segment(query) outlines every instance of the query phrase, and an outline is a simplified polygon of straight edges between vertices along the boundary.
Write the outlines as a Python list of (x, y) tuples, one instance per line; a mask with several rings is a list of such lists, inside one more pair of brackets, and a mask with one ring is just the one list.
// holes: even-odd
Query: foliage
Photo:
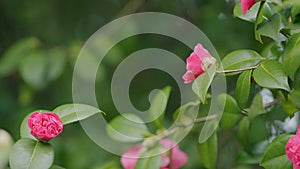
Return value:
[[(146, 35), (129, 38), (118, 44), (118, 49), (114, 48), (103, 61), (104, 68), (98, 71), (96, 83), (98, 85), (96, 93), (100, 107), (107, 112), (105, 119), (110, 123), (103, 129), (115, 141), (137, 144), (142, 143), (147, 149), (142, 155), (153, 157), (138, 159), (135, 169), (151, 169), (160, 167), (161, 160), (160, 156), (153, 156), (161, 150), (153, 145), (160, 139), (179, 135), (187, 129), (192, 129), (180, 144), (189, 157), (189, 161), (184, 168), (205, 168), (209, 169), (222, 168), (248, 169), (262, 167), (269, 169), (292, 169), (292, 164), (285, 155), (285, 144), (297, 127), (300, 105), (300, 3), (296, 0), (260, 0), (244, 15), (241, 10), (241, 4), (230, 0), (222, 2), (194, 2), (176, 1), (171, 8), (168, 2), (148, 2), (136, 1), (136, 10), (128, 12), (144, 11), (159, 11), (171, 13), (184, 17), (193, 22), (207, 33), (222, 56), (222, 60), (212, 65), (189, 86), (197, 97), (197, 99), (184, 105), (179, 104), (179, 89), (172, 79), (160, 79), (161, 72), (150, 71), (137, 76), (132, 83), (130, 93), (133, 104), (140, 110), (149, 107), (146, 93), (153, 88), (164, 88), (153, 97), (149, 117), (158, 117), (153, 122), (146, 123), (131, 111), (119, 116), (109, 92), (112, 72), (125, 56), (136, 50), (154, 46), (171, 50), (185, 59), (191, 50), (165, 37), (157, 44), (158, 38), (154, 36), (149, 42), (144, 42)], [(69, 6), (70, 1), (61, 5), (56, 2), (45, 2), (42, 6), (20, 7), (16, 15), (10, 15), (13, 7), (18, 2), (0, 2), (0, 9), (5, 15), (2, 25), (9, 23), (6, 30), (1, 29), (7, 34), (17, 33), (20, 28), (21, 35), (3, 38), (0, 42), (3, 46), (0, 50), (0, 128), (4, 128), (17, 140), (13, 147), (13, 138), (5, 144), (0, 141), (0, 168), (54, 168), (120, 168), (119, 157), (101, 150), (86, 137), (81, 137), (83, 134), (77, 122), (104, 112), (97, 108), (81, 103), (63, 104), (72, 102), (71, 90), (71, 79), (76, 58), (85, 39), (99, 27), (115, 17), (125, 15), (128, 4), (124, 1), (105, 1), (112, 9), (101, 4), (89, 5), (82, 2), (70, 7), (70, 16), (63, 13), (51, 12), (51, 8)], [(51, 111), (60, 116), (67, 129), (62, 135), (49, 143), (37, 141), (31, 134), (26, 122), (33, 110), (44, 113), (43, 107), (50, 109), (57, 105), (61, 105)], [(214, 98), (210, 85), (217, 81), (217, 76), (225, 76), (227, 80), (227, 91)], [(204, 121), (214, 133), (204, 142), (199, 141), (198, 136), (203, 128)], [(212, 114), (208, 114), (211, 105), (216, 105)], [(195, 111), (198, 115), (196, 119), (191, 116)], [(47, 11), (51, 17), (45, 21)], [(31, 22), (27, 25), (22, 25), (26, 20)], [(179, 110), (184, 110), (184, 114), (178, 114)], [(76, 31), (84, 31), (78, 36)], [(175, 121), (175, 125), (167, 129)], [(205, 11), (207, 15), (198, 11)], [(44, 25), (44, 29), (37, 25)], [(199, 110), (194, 109), (199, 105)], [(218, 16), (220, 20), (215, 21)]]

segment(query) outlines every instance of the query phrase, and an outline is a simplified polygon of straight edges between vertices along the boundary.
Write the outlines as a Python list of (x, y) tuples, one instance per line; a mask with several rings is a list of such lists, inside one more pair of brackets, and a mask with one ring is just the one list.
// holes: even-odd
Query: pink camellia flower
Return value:
[(244, 14), (246, 14), (247, 10), (248, 10), (257, 2), (254, 0), (240, 0), (241, 4), (242, 12)]
[(186, 66), (187, 72), (183, 75), (184, 83), (187, 84), (195, 80), (200, 74), (204, 73), (209, 66), (215, 63), (216, 60), (210, 54), (200, 43), (195, 46), (194, 50), (186, 60), (187, 64)]
[(292, 168), (296, 169), (300, 169), (300, 124), (299, 126), (296, 135), (291, 137), (288, 141), (286, 145), (286, 152), (287, 156), (293, 164), (294, 167)]
[[(162, 158), (161, 165), (160, 169), (170, 169), (170, 165), (174, 169), (178, 169), (182, 166), (187, 162), (187, 155), (179, 149), (179, 148), (176, 142), (172, 140), (166, 139), (164, 139), (160, 141), (160, 145), (164, 147), (167, 151), (161, 155)], [(122, 155), (121, 159), (121, 163), (124, 168), (125, 169), (134, 169), (136, 163), (140, 155), (140, 151), (142, 150), (142, 145), (140, 144), (138, 145), (130, 148), (127, 152)], [(170, 155), (167, 153), (171, 152), (171, 160), (169, 157)]]
[(28, 125), (31, 130), (31, 134), (39, 140), (42, 141), (48, 141), (60, 134), (63, 130), (63, 124), (61, 120), (57, 114), (51, 112), (47, 112), (43, 113), (34, 112), (29, 118), (28, 121)]

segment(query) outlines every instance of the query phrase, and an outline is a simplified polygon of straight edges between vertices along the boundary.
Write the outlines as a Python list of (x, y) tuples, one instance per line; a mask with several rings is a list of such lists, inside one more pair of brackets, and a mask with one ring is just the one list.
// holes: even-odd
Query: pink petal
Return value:
[(300, 125), (298, 125), (298, 129), (297, 130), (296, 135), (300, 136)]
[(195, 75), (190, 71), (188, 71), (183, 75), (184, 83), (187, 84), (193, 81), (194, 79), (195, 81)]
[(179, 150), (175, 150), (175, 148), (172, 152), (172, 164), (174, 169), (178, 169), (179, 168), (185, 164), (186, 164), (188, 159), (187, 155), (183, 152)]
[(196, 76), (204, 72), (204, 71), (202, 67), (202, 61), (200, 57), (194, 52), (187, 58), (186, 62), (187, 62), (186, 68), (188, 71), (192, 71)]
[(170, 164), (170, 160), (168, 156), (163, 155), (162, 158), (162, 162), (161, 167), (166, 167)]
[(203, 62), (203, 59), (207, 57), (212, 57), (210, 53), (202, 46), (203, 45), (199, 43), (194, 47), (194, 51)]
[(247, 10), (248, 10), (257, 2), (254, 0), (240, 0), (241, 4), (242, 12), (244, 14), (246, 14)]
[(140, 153), (140, 151), (142, 147), (141, 145), (136, 145), (138, 146), (131, 147), (127, 152), (122, 155), (121, 159), (121, 163), (124, 168), (125, 169), (134, 169), (134, 167), (139, 157)]
[(293, 169), (300, 169), (300, 165), (298, 164), (293, 164)]
[(294, 136), (292, 136), (288, 141), (286, 145), (286, 154), (288, 158), (289, 158), (291, 162), (296, 163), (300, 163), (300, 136), (296, 135)]

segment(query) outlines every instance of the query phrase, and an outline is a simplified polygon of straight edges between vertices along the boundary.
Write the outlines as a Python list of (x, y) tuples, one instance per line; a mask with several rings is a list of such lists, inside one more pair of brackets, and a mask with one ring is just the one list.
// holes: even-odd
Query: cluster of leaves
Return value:
[[(192, 86), (193, 91), (198, 95), (201, 104), (208, 104), (211, 100), (208, 93), (210, 86), (216, 75), (225, 73), (228, 78), (237, 78), (235, 91), (231, 91), (219, 95), (217, 99), (220, 104), (224, 104), (224, 110), (219, 126), (218, 124), (219, 131), (213, 133), (211, 137), (204, 142), (199, 142), (198, 148), (202, 164), (208, 169), (212, 169), (216, 168), (218, 153), (218, 132), (226, 131), (231, 130), (236, 131), (239, 142), (244, 150), (238, 155), (237, 160), (242, 166), (252, 164), (259, 165), (267, 169), (292, 169), (292, 164), (285, 154), (285, 145), (290, 136), (283, 126), (284, 120), (292, 118), (300, 109), (300, 49), (300, 3), (294, 0), (268, 0), (258, 2), (244, 15), (241, 11), (240, 2), (234, 7), (234, 15), (241, 19), (254, 23), (255, 38), (264, 46), (263, 50), (259, 53), (253, 50), (246, 49), (233, 51), (225, 56), (220, 65), (213, 65), (204, 73), (199, 76), (194, 82)], [(161, 136), (159, 132), (152, 134), (144, 123), (138, 123), (134, 126), (127, 118), (142, 122), (142, 119), (132, 114), (126, 114), (127, 119), (120, 115), (111, 121), (107, 131), (111, 137), (119, 141), (137, 142), (154, 135)], [(158, 126), (158, 132), (163, 129), (162, 121), (164, 114), (153, 123)], [(162, 96), (157, 95), (152, 105), (157, 107), (162, 105), (158, 100), (163, 100)], [(150, 158), (151, 163), (159, 163), (160, 159), (155, 160)], [(181, 109), (193, 105), (193, 102), (180, 108)], [(166, 96), (169, 96), (169, 90), (164, 89)], [(148, 115), (159, 113), (150, 111)], [(119, 137), (123, 135), (131, 137)], [(164, 107), (166, 102), (162, 101)], [(190, 122), (191, 119), (184, 119)], [(147, 159), (140, 159), (141, 162)], [(136, 169), (141, 168), (137, 165)], [(144, 166), (142, 168), (148, 168)]]

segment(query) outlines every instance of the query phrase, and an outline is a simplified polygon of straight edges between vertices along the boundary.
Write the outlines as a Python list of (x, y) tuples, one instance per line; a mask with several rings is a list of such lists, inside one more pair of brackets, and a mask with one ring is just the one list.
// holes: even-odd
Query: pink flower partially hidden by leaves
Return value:
[[(166, 139), (164, 139), (160, 141), (160, 146), (162, 146), (167, 151), (161, 154), (161, 158), (162, 160), (160, 169), (168, 169), (172, 168), (170, 167), (171, 165), (173, 169), (178, 169), (182, 166), (187, 162), (187, 155), (179, 149), (179, 148), (176, 142), (172, 140)], [(121, 159), (121, 163), (124, 168), (125, 169), (134, 169), (140, 155), (142, 148), (143, 148), (141, 144), (135, 146), (130, 148), (127, 152), (122, 155)], [(171, 153), (171, 159), (169, 158), (170, 156), (168, 153)]]
[(300, 169), (300, 124), (299, 126), (296, 135), (291, 137), (288, 141), (286, 145), (286, 152), (287, 156), (293, 164), (294, 167), (292, 168), (296, 169)]
[(243, 14), (247, 14), (245, 13), (257, 2), (254, 0), (240, 0), (241, 4), (242, 12)]
[(28, 121), (28, 125), (31, 130), (31, 134), (39, 140), (42, 141), (48, 141), (60, 134), (63, 130), (63, 124), (61, 120), (57, 114), (51, 112), (47, 112), (43, 113), (34, 112), (29, 118)]
[(186, 66), (187, 72), (183, 75), (184, 83), (187, 84), (193, 81), (200, 75), (206, 71), (210, 66), (216, 62), (216, 61), (206, 49), (205, 49), (200, 43), (195, 46), (194, 50), (186, 60), (187, 64)]

